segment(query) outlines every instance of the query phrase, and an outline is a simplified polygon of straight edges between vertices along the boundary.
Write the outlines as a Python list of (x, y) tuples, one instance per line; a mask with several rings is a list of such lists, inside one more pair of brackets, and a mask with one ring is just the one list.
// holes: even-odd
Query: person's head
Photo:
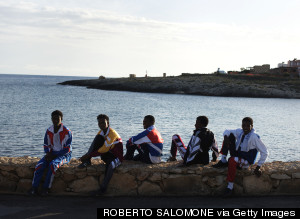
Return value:
[(98, 125), (101, 130), (106, 130), (108, 128), (109, 124), (109, 118), (108, 116), (104, 114), (101, 114), (97, 116)]
[(51, 115), (51, 119), (54, 126), (58, 126), (62, 123), (63, 117), (63, 113), (61, 111), (57, 110), (56, 110), (52, 112)]
[(146, 129), (155, 124), (155, 119), (152, 115), (148, 115), (144, 117), (143, 123), (144, 129)]
[(195, 128), (198, 129), (202, 128), (207, 127), (209, 121), (207, 117), (205, 116), (201, 116), (197, 117), (196, 121)]
[(243, 117), (242, 124), (242, 128), (244, 132), (244, 134), (246, 134), (250, 133), (253, 127), (253, 119), (250, 117), (245, 117), (244, 119)]

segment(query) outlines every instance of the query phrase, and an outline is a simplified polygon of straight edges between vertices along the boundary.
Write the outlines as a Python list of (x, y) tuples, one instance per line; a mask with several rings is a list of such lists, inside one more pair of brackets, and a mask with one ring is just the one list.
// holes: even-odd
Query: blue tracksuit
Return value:
[(54, 126), (49, 127), (46, 132), (44, 140), (44, 149), (45, 153), (51, 153), (57, 156), (56, 158), (49, 162), (43, 157), (37, 164), (35, 168), (34, 176), (32, 184), (33, 187), (36, 188), (38, 187), (44, 171), (47, 167), (48, 170), (43, 187), (46, 188), (51, 188), (52, 183), (56, 170), (62, 165), (69, 162), (71, 158), (72, 150), (72, 134), (70, 130), (62, 124), (58, 132), (54, 134)]

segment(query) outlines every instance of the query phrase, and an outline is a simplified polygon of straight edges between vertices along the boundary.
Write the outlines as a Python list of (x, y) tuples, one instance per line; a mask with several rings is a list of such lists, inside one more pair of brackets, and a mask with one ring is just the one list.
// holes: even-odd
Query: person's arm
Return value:
[(260, 169), (260, 168), (266, 160), (267, 156), (268, 156), (268, 152), (266, 147), (263, 143), (258, 135), (257, 134), (254, 138), (253, 142), (255, 145), (255, 146), (260, 153), (260, 158), (257, 165), (256, 169), (254, 170), (254, 174), (259, 177), (260, 177), (262, 173)]
[(130, 138), (129, 140), (129, 144), (138, 144), (149, 143), (152, 141), (146, 136), (150, 133), (149, 132), (147, 129), (145, 130), (139, 134)]
[(239, 128), (240, 129), (229, 130), (225, 130), (223, 134), (225, 140), (225, 136), (229, 137), (230, 134), (233, 134), (236, 139), (243, 131), (243, 130)]
[(266, 147), (263, 143), (258, 135), (256, 135), (256, 137), (254, 139), (254, 143), (257, 149), (260, 153), (260, 158), (257, 165), (260, 166), (262, 166), (265, 161), (266, 161), (268, 154), (267, 148)]
[(43, 144), (44, 148), (44, 151), (46, 154), (50, 152), (51, 150), (48, 137), (47, 130), (44, 137), (44, 146)]

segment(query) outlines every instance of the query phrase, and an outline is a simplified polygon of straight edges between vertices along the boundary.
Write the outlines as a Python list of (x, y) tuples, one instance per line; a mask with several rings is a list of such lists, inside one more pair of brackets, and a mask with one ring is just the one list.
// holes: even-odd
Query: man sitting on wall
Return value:
[(185, 165), (198, 164), (203, 164), (205, 165), (209, 163), (209, 151), (212, 150), (213, 152), (212, 154), (213, 160), (216, 160), (218, 153), (218, 148), (216, 140), (215, 140), (213, 132), (206, 128), (208, 124), (209, 120), (206, 116), (199, 116), (196, 120), (194, 132), (187, 147), (184, 144), (182, 140), (178, 134), (173, 135), (172, 139), (171, 152), (171, 156), (167, 161), (175, 161), (176, 159), (177, 150), (179, 150), (181, 156)]
[[(145, 130), (139, 134), (130, 138), (127, 142), (126, 146), (127, 150), (126, 154), (124, 157), (125, 160), (128, 160), (141, 161), (145, 163), (159, 163), (161, 162), (161, 158), (163, 147), (163, 140), (160, 134), (154, 125), (155, 123), (155, 119), (152, 115), (148, 115), (144, 117), (143, 124)], [(134, 153), (137, 149), (138, 153), (135, 157)]]

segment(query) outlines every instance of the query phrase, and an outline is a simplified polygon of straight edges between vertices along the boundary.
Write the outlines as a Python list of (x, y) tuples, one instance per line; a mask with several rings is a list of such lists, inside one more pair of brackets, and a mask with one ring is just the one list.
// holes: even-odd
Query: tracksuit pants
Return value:
[(64, 164), (69, 162), (71, 158), (71, 154), (69, 152), (69, 154), (61, 156), (60, 156), (49, 162), (43, 157), (37, 164), (35, 168), (33, 180), (32, 185), (34, 188), (38, 188), (39, 185), (43, 175), (45, 169), (47, 169), (47, 172), (45, 180), (43, 186), (43, 188), (51, 188), (54, 177), (56, 172), (58, 168)]
[(179, 152), (179, 153), (182, 159), (184, 159), (185, 153), (186, 155), (187, 148), (184, 144), (181, 138), (178, 134), (176, 134), (172, 136), (171, 152), (171, 156), (174, 157), (176, 157), (177, 153), (178, 150)]
[[(125, 155), (124, 158), (125, 160), (129, 160), (140, 161), (148, 164), (152, 164), (149, 154), (150, 154), (149, 147), (147, 143), (145, 143), (138, 145), (134, 145), (136, 144), (130, 145), (127, 141), (126, 148), (127, 150)], [(138, 154), (134, 156), (134, 154), (137, 149), (138, 153)]]
[(241, 168), (246, 169), (249, 167), (249, 162), (246, 160), (238, 156), (239, 152), (236, 149), (235, 141), (236, 141), (235, 137), (231, 134), (229, 137), (230, 143), (228, 147), (223, 144), (222, 146), (221, 153), (221, 154), (226, 155), (230, 152), (230, 157), (228, 161), (228, 168), (227, 181), (230, 182), (234, 182), (237, 168)]
[(105, 140), (104, 137), (100, 135), (96, 135), (87, 153), (90, 157), (90, 158), (100, 156), (101, 158), (105, 163), (106, 164), (105, 175), (104, 179), (100, 186), (100, 189), (104, 192), (106, 191), (109, 183), (113, 175), (114, 169), (120, 165), (121, 165), (121, 161), (110, 151), (106, 152), (107, 153), (101, 154), (98, 151), (98, 149), (104, 144)]

